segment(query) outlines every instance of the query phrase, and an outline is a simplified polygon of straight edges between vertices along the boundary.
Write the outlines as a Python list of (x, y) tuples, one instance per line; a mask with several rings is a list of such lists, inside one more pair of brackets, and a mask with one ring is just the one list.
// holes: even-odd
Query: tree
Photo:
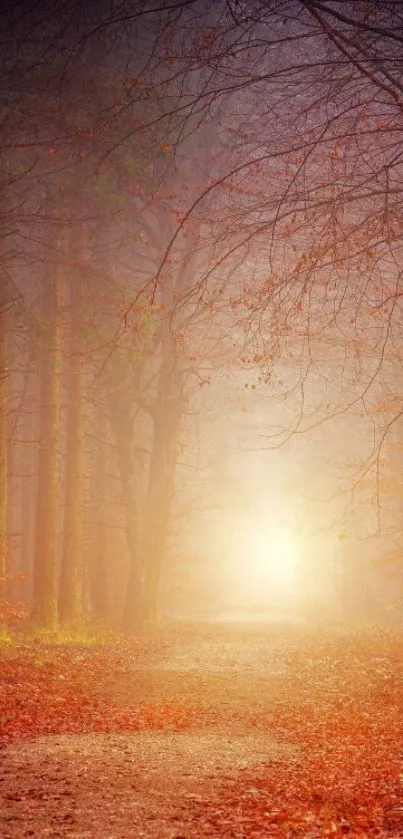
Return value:
[(5, 585), (7, 569), (8, 541), (8, 414), (8, 366), (9, 362), (8, 351), (10, 304), (9, 299), (0, 299), (0, 605), (3, 606), (5, 598)]
[[(67, 309), (68, 315), (69, 344), (65, 358), (67, 383), (67, 446), (65, 464), (65, 515), (63, 527), (63, 550), (61, 564), (58, 607), (60, 620), (65, 623), (77, 624), (82, 617), (83, 601), (84, 508), (85, 406), (85, 350), (83, 340), (83, 320), (84, 278), (74, 263), (69, 272)], [(77, 255), (79, 261), (83, 259), (82, 229), (75, 234), (75, 248), (71, 246), (69, 250)]]
[(42, 291), (42, 311), (40, 345), (40, 435), (38, 459), (38, 473), (33, 601), (33, 620), (46, 629), (54, 630), (58, 624), (57, 603), (57, 566), (58, 514), (58, 458), (60, 385), (59, 380), (60, 365), (59, 348), (59, 302), (61, 275), (61, 253), (63, 253), (63, 242), (59, 240), (59, 250), (54, 242), (46, 249), (44, 264), (44, 279)]
[[(293, 404), (294, 417), (285, 428), (285, 438), (360, 405), (364, 413), (374, 399), (394, 334), (399, 332), (400, 264), (400, 157), (401, 73), (396, 60), (402, 39), (401, 17), (395, 3), (348, 4), (342, 9), (323, 2), (290, 2), (280, 3), (227, 4), (227, 18), (222, 3), (214, 16), (215, 29), (201, 30), (186, 55), (180, 44), (187, 42), (183, 34), (195, 21), (197, 4), (182, 17), (182, 33), (171, 37), (169, 49), (176, 79), (186, 84), (196, 63), (207, 73), (210, 68), (208, 92), (194, 88), (185, 103), (181, 102), (177, 109), (186, 125), (197, 107), (204, 122), (214, 117), (215, 133), (226, 131), (229, 141), (226, 168), (213, 170), (210, 185), (195, 198), (180, 219), (178, 229), (185, 231), (194, 213), (199, 212), (207, 193), (227, 193), (213, 241), (222, 248), (220, 259), (200, 273), (199, 285), (237, 255), (244, 268), (238, 271), (236, 293), (240, 316), (251, 336), (250, 357), (260, 359), (265, 373), (271, 369), (273, 356), (299, 368), (298, 380), (291, 389), (300, 393), (300, 405)], [(318, 403), (307, 398), (308, 392), (327, 377), (323, 353), (325, 332), (330, 333), (335, 376), (346, 381), (345, 388)], [(223, 118), (218, 103), (231, 102), (231, 118)], [(250, 283), (243, 281), (253, 262), (258, 266)], [(172, 113), (161, 114), (161, 120), (172, 120)], [(169, 245), (163, 261), (171, 256)]]
[(110, 594), (108, 584), (108, 549), (107, 536), (108, 532), (107, 521), (107, 516), (110, 506), (111, 495), (108, 489), (108, 451), (110, 447), (110, 441), (108, 435), (107, 412), (107, 406), (102, 402), (93, 408), (94, 417), (93, 428), (94, 439), (92, 449), (93, 463), (89, 478), (88, 503), (91, 519), (87, 537), (89, 544), (87, 552), (91, 615), (98, 620), (107, 620), (110, 616)]

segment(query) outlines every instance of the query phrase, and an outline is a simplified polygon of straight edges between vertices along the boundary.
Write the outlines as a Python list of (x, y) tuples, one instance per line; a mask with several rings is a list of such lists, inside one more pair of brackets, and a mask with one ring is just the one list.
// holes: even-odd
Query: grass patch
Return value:
[(33, 626), (26, 634), (26, 639), (37, 643), (47, 645), (76, 646), (92, 646), (100, 643), (100, 638), (96, 635), (83, 630), (67, 630), (61, 629), (57, 630), (35, 629)]
[(60, 627), (56, 629), (44, 629), (32, 623), (27, 626), (20, 639), (28, 643), (38, 644), (46, 646), (50, 645), (55, 646), (76, 646), (87, 647), (96, 646), (108, 642), (115, 642), (118, 638), (118, 633), (112, 629), (106, 628), (99, 628), (90, 624), (73, 627)]
[(8, 646), (12, 643), (12, 639), (7, 629), (4, 625), (0, 625), (0, 647), (3, 646)]

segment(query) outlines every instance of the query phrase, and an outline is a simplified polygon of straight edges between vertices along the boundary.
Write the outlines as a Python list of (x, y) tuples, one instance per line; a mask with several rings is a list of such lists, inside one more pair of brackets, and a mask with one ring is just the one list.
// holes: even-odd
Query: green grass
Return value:
[(27, 625), (22, 634), (22, 638), (29, 643), (48, 645), (73, 646), (92, 646), (99, 645), (106, 642), (116, 640), (119, 633), (112, 629), (104, 627), (99, 627), (89, 624), (85, 624), (75, 627), (60, 627), (57, 629), (49, 629), (43, 628), (32, 623)]
[(122, 639), (122, 632), (105, 624), (99, 625), (90, 621), (72, 626), (61, 626), (54, 628), (43, 628), (33, 620), (29, 620), (14, 632), (7, 628), (6, 624), (0, 621), (0, 647), (6, 648), (12, 645), (37, 645), (45, 647), (93, 647), (116, 642)]
[(0, 624), (0, 646), (7, 646), (11, 644), (12, 643), (12, 639), (6, 627), (5, 626)]
[(95, 635), (84, 630), (66, 630), (62, 629), (56, 630), (50, 630), (39, 628), (31, 627), (25, 634), (26, 639), (35, 643), (68, 646), (89, 646), (99, 644), (100, 638)]

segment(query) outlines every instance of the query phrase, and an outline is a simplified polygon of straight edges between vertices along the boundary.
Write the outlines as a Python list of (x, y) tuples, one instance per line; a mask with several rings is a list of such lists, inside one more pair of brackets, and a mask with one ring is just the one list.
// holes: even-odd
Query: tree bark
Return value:
[(156, 621), (158, 617), (158, 588), (164, 552), (168, 534), (173, 500), (178, 426), (176, 415), (176, 406), (168, 406), (165, 401), (165, 410), (154, 420), (154, 440), (149, 482), (145, 509), (144, 532), (145, 556), (145, 599), (146, 613), (149, 620)]
[(69, 281), (69, 343), (67, 359), (67, 436), (65, 491), (65, 508), (61, 570), (59, 588), (59, 618), (63, 623), (78, 624), (82, 618), (83, 596), (83, 549), (84, 471), (84, 437), (85, 364), (82, 344), (83, 282), (79, 272), (74, 271)]
[(101, 619), (107, 619), (109, 615), (109, 599), (107, 587), (107, 530), (105, 516), (108, 503), (107, 480), (107, 452), (106, 445), (107, 431), (104, 413), (98, 408), (96, 422), (96, 426), (99, 437), (95, 445), (93, 469), (91, 474), (89, 499), (93, 512), (94, 522), (91, 526), (91, 549), (89, 555), (89, 566), (90, 598), (91, 612), (94, 618)]
[[(156, 405), (153, 414), (154, 434), (144, 519), (145, 581), (144, 586), (145, 605), (147, 618), (154, 623), (158, 618), (158, 589), (164, 552), (169, 529), (174, 493), (174, 484), (178, 450), (178, 443), (183, 401), (180, 367), (171, 332), (171, 317), (166, 316), (162, 334), (162, 358), (158, 384)], [(165, 311), (169, 311), (168, 289), (165, 299)]]
[(110, 415), (115, 444), (115, 448), (121, 483), (126, 535), (130, 558), (130, 568), (123, 613), (123, 622), (126, 629), (133, 629), (144, 619), (143, 571), (140, 548), (139, 509), (139, 490), (136, 469), (133, 456), (133, 438), (132, 421), (124, 397), (123, 393), (115, 392), (110, 399)]
[(58, 514), (57, 493), (58, 471), (59, 393), (59, 285), (60, 279), (54, 265), (48, 265), (42, 293), (41, 353), (40, 364), (40, 433), (38, 459), (38, 474), (36, 508), (36, 524), (33, 587), (33, 603), (32, 617), (35, 623), (44, 629), (55, 630), (58, 624), (57, 605), (57, 520)]
[(22, 467), (25, 472), (21, 487), (20, 506), (21, 551), (20, 554), (20, 572), (23, 578), (21, 582), (20, 591), (22, 600), (29, 600), (32, 595), (31, 585), (32, 581), (32, 549), (34, 532), (34, 495), (33, 478), (29, 477), (29, 473), (33, 470), (33, 460), (32, 453), (26, 445), (23, 455)]
[(8, 351), (9, 305), (6, 301), (0, 300), (0, 609), (4, 608), (7, 567), (8, 539), (7, 527), (8, 523)]

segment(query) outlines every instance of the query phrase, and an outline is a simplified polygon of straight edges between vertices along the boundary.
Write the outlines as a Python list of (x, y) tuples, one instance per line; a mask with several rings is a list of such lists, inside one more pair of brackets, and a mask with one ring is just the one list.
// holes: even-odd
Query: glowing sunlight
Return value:
[(299, 558), (299, 552), (297, 542), (290, 530), (283, 528), (268, 528), (267, 531), (263, 529), (254, 534), (251, 539), (250, 548), (253, 562), (256, 566), (256, 570), (259, 575), (268, 572), (271, 578), (275, 578), (279, 585), (286, 585), (294, 580)]
[(244, 515), (232, 523), (230, 543), (231, 558), (232, 587), (238, 599), (248, 608), (258, 607), (271, 609), (273, 605), (286, 606), (297, 597), (300, 585), (300, 569), (302, 553), (298, 539), (290, 527), (285, 524), (277, 524), (257, 515)]

